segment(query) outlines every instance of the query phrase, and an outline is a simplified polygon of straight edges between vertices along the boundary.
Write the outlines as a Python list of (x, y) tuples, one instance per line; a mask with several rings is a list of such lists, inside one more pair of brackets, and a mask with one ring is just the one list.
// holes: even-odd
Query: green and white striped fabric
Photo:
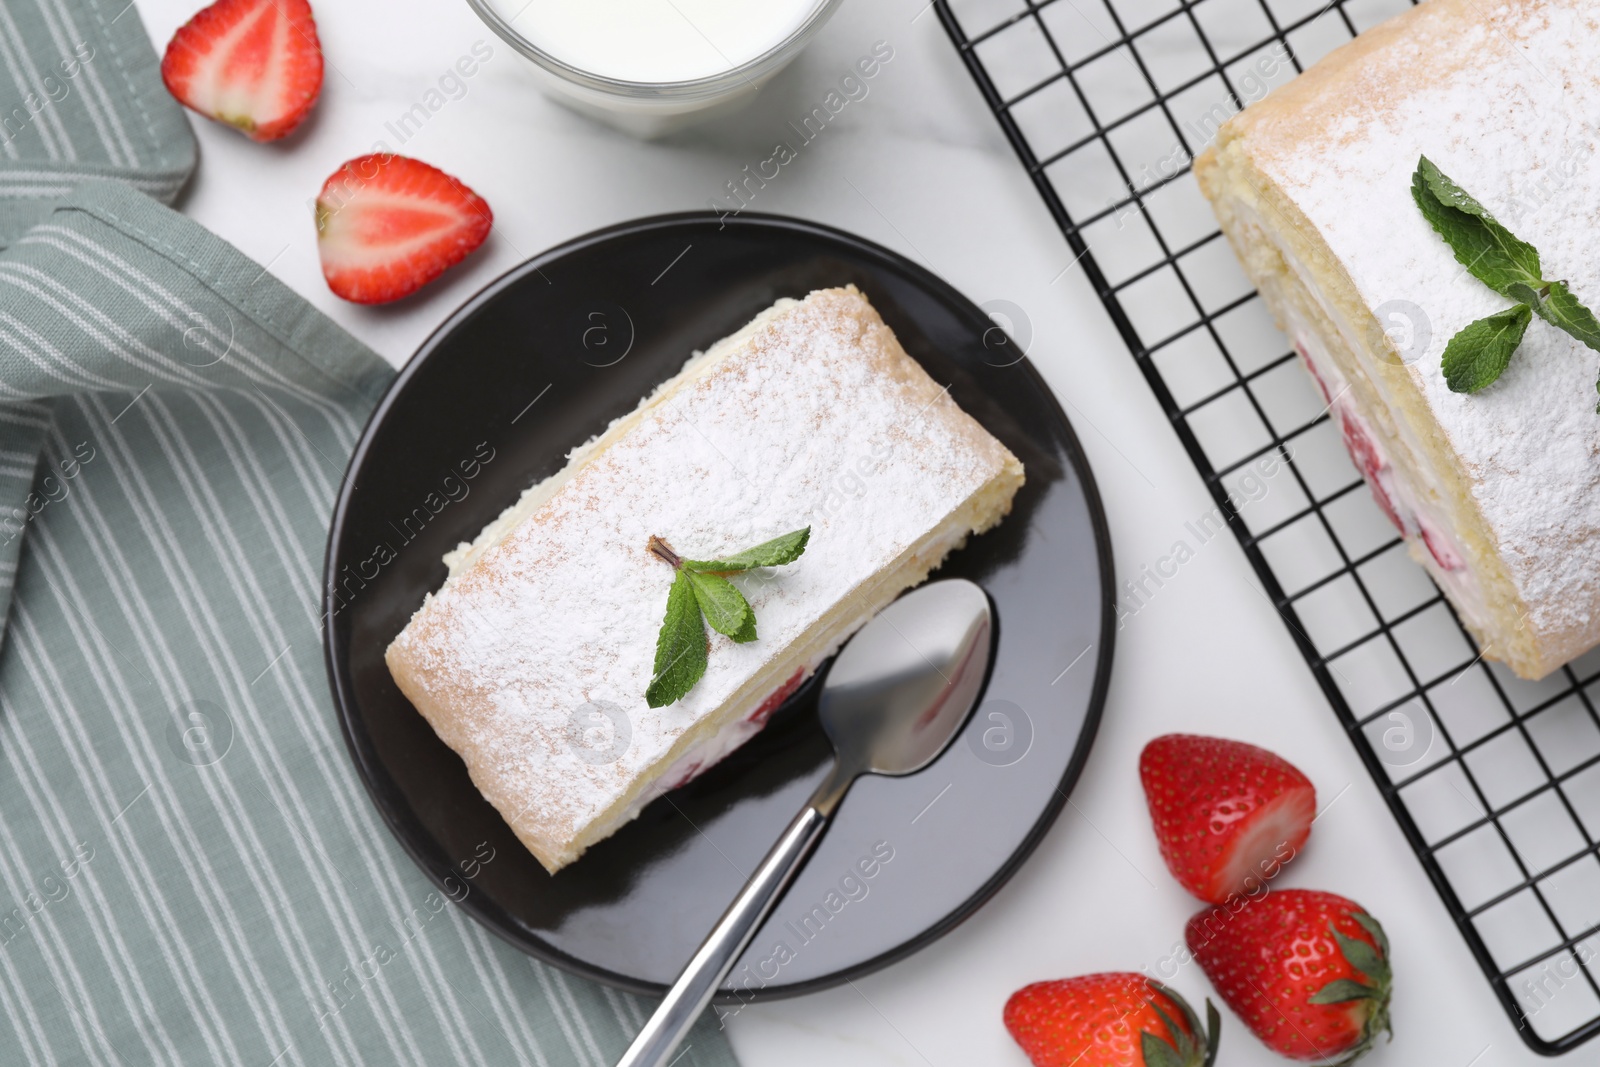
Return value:
[[(393, 373), (382, 361), (225, 242), (123, 183), (81, 177), (116, 172), (160, 193), (193, 155), (186, 125), (147, 91), (119, 89), (123, 69), (152, 79), (155, 60), (131, 9), (118, 18), (76, 0), (0, 0), (0, 62), (10, 71), (40, 66), (92, 18), (95, 71), (109, 83), (91, 102), (85, 65), (73, 94), (37, 114), (0, 161), (0, 227), (26, 220), (0, 253), (0, 766), (0, 1064), (143, 1065), (516, 1065), (605, 1067), (620, 1054), (650, 1005), (544, 966), (497, 941), (433, 888), (387, 833), (351, 768), (330, 707), (319, 645), (317, 587), (328, 514), (357, 432)], [(709, 1017), (692, 1035), (679, 1067), (733, 1065), (732, 1055)], [(461, 858), (463, 891), (492, 851)], [(113, 148), (117, 131), (138, 126), (152, 139)]]
[(159, 62), (130, 0), (0, 0), (0, 247), (43, 218), (80, 180), (97, 177), (120, 180), (170, 204), (195, 166), (195, 145), (181, 110), (159, 80)]

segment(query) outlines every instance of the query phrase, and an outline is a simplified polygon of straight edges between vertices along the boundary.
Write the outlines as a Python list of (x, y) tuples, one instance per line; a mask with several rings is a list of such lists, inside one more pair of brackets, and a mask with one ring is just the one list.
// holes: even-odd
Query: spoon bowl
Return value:
[(838, 655), (819, 696), (819, 719), (837, 754), (834, 766), (740, 892), (628, 1050), (617, 1067), (661, 1067), (669, 1058), (815, 847), (852, 782), (862, 774), (907, 775), (926, 767), (943, 751), (965, 723), (985, 683), (993, 645), (993, 619), (987, 595), (970, 580), (952, 579), (927, 584), (901, 597), (868, 622)]
[(922, 769), (941, 753), (966, 719), (987, 676), (993, 641), (992, 614), (987, 596), (978, 585), (965, 580), (945, 580), (926, 585), (891, 604), (858, 633), (841, 651), (824, 681), (818, 704), (819, 721), (838, 754), (836, 774), (906, 775)]

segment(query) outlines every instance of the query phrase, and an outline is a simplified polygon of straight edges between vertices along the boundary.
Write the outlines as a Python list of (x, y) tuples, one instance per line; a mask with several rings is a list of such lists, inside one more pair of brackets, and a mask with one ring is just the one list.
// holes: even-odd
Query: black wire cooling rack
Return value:
[[(1226, 118), (1364, 29), (1411, 6), (1407, 0), (935, 0), (939, 16), (1162, 406), (1499, 999), (1527, 1044), (1540, 1054), (1564, 1054), (1600, 1031), (1600, 714), (1600, 655), (1592, 654), (1536, 684), (1481, 659), (1450, 607), (1406, 550), (1355, 471), (1320, 397), (1240, 271), (1190, 173), (1189, 164)], [(1266, 473), (1274, 472), (1270, 493), (1256, 491)]]

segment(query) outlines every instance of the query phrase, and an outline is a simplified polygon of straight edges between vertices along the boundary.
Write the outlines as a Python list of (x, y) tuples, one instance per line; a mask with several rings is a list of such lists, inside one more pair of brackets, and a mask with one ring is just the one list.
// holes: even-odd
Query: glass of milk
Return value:
[(546, 92), (569, 107), (641, 136), (655, 136), (748, 103), (765, 81), (792, 60), (837, 8), (841, 0), (467, 0), (482, 19), (504, 40), (535, 63)]

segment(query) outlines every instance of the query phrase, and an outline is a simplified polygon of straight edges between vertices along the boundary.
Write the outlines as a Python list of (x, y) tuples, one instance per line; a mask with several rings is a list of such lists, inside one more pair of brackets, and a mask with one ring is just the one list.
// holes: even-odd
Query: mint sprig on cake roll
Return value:
[(1512, 307), (1477, 320), (1462, 328), (1445, 347), (1441, 368), (1451, 391), (1474, 393), (1497, 381), (1511, 361), (1535, 315), (1596, 351), (1600, 351), (1600, 321), (1571, 291), (1565, 280), (1545, 281), (1538, 250), (1515, 236), (1478, 202), (1425, 157), (1421, 157), (1413, 177), (1412, 194), (1420, 210), (1463, 267), (1476, 278), (1515, 303)]

